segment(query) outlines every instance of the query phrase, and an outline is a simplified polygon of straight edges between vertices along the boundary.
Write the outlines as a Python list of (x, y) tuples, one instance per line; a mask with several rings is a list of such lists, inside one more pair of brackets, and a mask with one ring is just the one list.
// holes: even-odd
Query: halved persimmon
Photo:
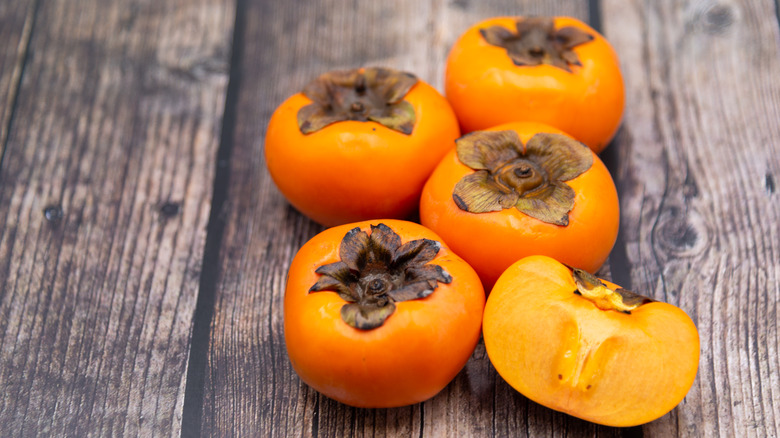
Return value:
[(698, 331), (689, 316), (680, 308), (635, 294), (578, 269), (573, 270), (549, 257), (532, 255), (512, 265), (497, 281), (488, 298), (482, 328), (488, 357), (504, 380), (529, 399), (548, 407), (595, 423), (612, 426), (634, 426), (659, 418), (679, 404), (692, 386), (697, 372), (700, 350)]
[(605, 147), (615, 134), (622, 117), (624, 106), (624, 85), (616, 53), (604, 37), (581, 21), (568, 17), (496, 17), (481, 22), (468, 29), (451, 48), (446, 64), (445, 93), (457, 115), (464, 133), (514, 121), (535, 121), (545, 123), (561, 129), (587, 145), (597, 153)]
[(421, 223), (441, 236), (448, 245), (477, 271), (488, 289), (503, 271), (521, 257), (538, 254), (547, 255), (579, 268), (595, 272), (607, 258), (616, 240), (619, 222), (619, 207), (616, 189), (607, 168), (592, 151), (560, 130), (540, 123), (516, 122), (468, 134), (456, 141), (456, 149), (445, 156), (424, 187), (420, 205)]
[(479, 339), (485, 296), (479, 277), (468, 264), (448, 249), (435, 233), (416, 223), (394, 220), (376, 220), (335, 227), (325, 230), (306, 243), (296, 255), (289, 270), (284, 302), (284, 326), (286, 347), (293, 367), (303, 381), (326, 396), (355, 407), (395, 407), (421, 402), (434, 396), (450, 382), (467, 362)]
[(457, 120), (447, 100), (433, 88), (411, 74), (385, 68), (367, 68), (325, 73), (308, 84), (303, 91), (290, 97), (276, 109), (269, 122), (265, 142), (265, 157), (269, 172), (280, 191), (294, 207), (317, 222), (329, 226), (376, 218), (406, 218), (415, 211), (423, 185), (433, 169), (460, 134)]

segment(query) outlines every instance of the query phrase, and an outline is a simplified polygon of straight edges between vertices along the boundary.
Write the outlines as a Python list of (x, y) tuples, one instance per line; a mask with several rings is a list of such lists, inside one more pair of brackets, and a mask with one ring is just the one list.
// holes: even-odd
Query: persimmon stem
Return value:
[(600, 310), (612, 310), (628, 314), (642, 305), (653, 301), (652, 299), (621, 288), (612, 289), (595, 276), (581, 269), (572, 268), (572, 275), (577, 287), (574, 293), (593, 302)]
[(381, 223), (371, 227), (371, 235), (357, 227), (349, 231), (342, 240), (340, 248), (340, 261), (318, 267), (315, 272), (322, 275), (311, 288), (310, 292), (330, 291), (337, 292), (346, 302), (341, 311), (342, 320), (352, 327), (362, 330), (374, 329), (382, 325), (395, 312), (395, 303), (423, 298), (433, 293), (440, 283), (450, 283), (453, 278), (439, 266), (428, 263), (435, 257), (441, 246), (434, 240), (420, 239), (401, 244), (401, 238), (392, 229)]
[(530, 177), (532, 174), (532, 170), (530, 166), (523, 166), (518, 168), (517, 167), (514, 171), (514, 172), (517, 177), (524, 178)]
[(533, 18), (521, 18), (516, 22), (514, 31), (501, 26), (496, 26), (480, 29), (481, 34), (488, 44), (504, 48), (515, 65), (520, 66), (535, 66), (545, 64), (559, 68), (571, 73), (574, 65), (581, 65), (574, 48), (582, 44), (592, 41), (594, 37), (581, 29), (570, 26), (556, 29), (553, 17), (535, 17)]
[(403, 98), (419, 80), (413, 74), (382, 68), (369, 68), (344, 71), (327, 72), (305, 86), (303, 94), (313, 102), (298, 110), (297, 119), (301, 133), (308, 134), (316, 132), (331, 124), (346, 121), (375, 122), (388, 128), (408, 135), (412, 133), (416, 119), (414, 106)]
[(573, 189), (563, 182), (572, 179), (587, 171), (593, 164), (592, 154), (587, 147), (573, 139), (562, 134), (540, 133), (534, 135), (525, 145), (514, 130), (500, 131), (477, 131), (462, 137), (455, 142), (459, 161), (475, 171), (463, 177), (456, 185), (453, 191), (453, 200), (460, 209), (473, 213), (484, 213), (514, 208), (538, 220), (561, 226), (568, 226), (568, 214), (573, 208), (576, 195)]

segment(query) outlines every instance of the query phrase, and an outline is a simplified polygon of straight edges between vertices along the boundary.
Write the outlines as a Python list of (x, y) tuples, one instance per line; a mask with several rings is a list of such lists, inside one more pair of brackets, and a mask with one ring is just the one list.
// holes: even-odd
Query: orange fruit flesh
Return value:
[(599, 424), (624, 427), (642, 424), (663, 416), (681, 401), (692, 385), (697, 372), (699, 356), (699, 338), (695, 325), (684, 311), (669, 304), (658, 302), (647, 303), (627, 314), (611, 310), (602, 310), (589, 300), (573, 293), (577, 289), (569, 269), (549, 257), (533, 256), (522, 260), (510, 267), (498, 281), (489, 296), (484, 313), (483, 332), (488, 356), (498, 372), (510, 385), (533, 401), (553, 409)]

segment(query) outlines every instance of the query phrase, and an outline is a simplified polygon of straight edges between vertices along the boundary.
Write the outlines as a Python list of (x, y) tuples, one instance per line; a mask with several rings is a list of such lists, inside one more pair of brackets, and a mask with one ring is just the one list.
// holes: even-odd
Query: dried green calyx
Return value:
[(534, 66), (542, 64), (547, 64), (572, 72), (570, 65), (581, 65), (578, 57), (572, 48), (595, 39), (593, 36), (575, 27), (569, 26), (555, 30), (554, 21), (551, 17), (520, 18), (516, 23), (516, 33), (502, 26), (493, 26), (479, 30), (481, 34), (489, 44), (505, 48), (508, 55), (517, 66)]
[(619, 311), (628, 314), (640, 306), (653, 301), (653, 300), (645, 296), (630, 291), (623, 288), (612, 289), (595, 276), (583, 270), (572, 267), (572, 276), (577, 286), (577, 290), (573, 293), (583, 296), (593, 302), (599, 309)]
[(427, 239), (418, 239), (402, 244), (400, 236), (387, 226), (381, 223), (372, 227), (370, 235), (357, 227), (349, 231), (342, 240), (340, 247), (340, 261), (320, 266), (315, 272), (322, 275), (309, 292), (333, 291), (348, 302), (341, 308), (341, 317), (349, 325), (360, 330), (368, 330), (380, 327), (395, 310), (395, 302), (426, 298), (438, 287), (438, 283), (450, 283), (452, 278), (441, 266), (427, 263), (435, 258), (441, 246), (439, 242)]
[(478, 131), (462, 137), (455, 142), (459, 161), (477, 172), (466, 175), (456, 185), (453, 192), (453, 200), (461, 210), (476, 213), (482, 213), (514, 208), (534, 218), (549, 223), (564, 226), (568, 225), (568, 214), (574, 208), (575, 191), (564, 182), (573, 179), (592, 167), (593, 159), (591, 151), (584, 145), (564, 135), (548, 133), (540, 133), (533, 136), (524, 147), (517, 133), (511, 130), (503, 131)]
[(304, 135), (315, 132), (333, 123), (350, 120), (359, 121), (374, 121), (388, 128), (407, 134), (412, 133), (416, 119), (414, 107), (403, 98), (419, 80), (412, 74), (385, 68), (368, 68), (343, 71), (334, 71), (323, 74), (304, 87), (303, 94), (313, 102), (301, 108), (297, 113), (298, 127)]

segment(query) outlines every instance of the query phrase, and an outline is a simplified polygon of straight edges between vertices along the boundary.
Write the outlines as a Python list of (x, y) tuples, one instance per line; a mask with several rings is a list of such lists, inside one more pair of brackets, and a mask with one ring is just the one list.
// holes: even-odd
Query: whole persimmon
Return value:
[(330, 226), (375, 218), (407, 218), (415, 211), (423, 185), (433, 169), (460, 134), (457, 120), (448, 102), (433, 88), (411, 74), (385, 68), (363, 68), (345, 71), (334, 71), (323, 74), (304, 87), (303, 91), (292, 96), (277, 108), (270, 119), (265, 140), (265, 158), (270, 175), (280, 191), (294, 207), (312, 219), (326, 226)]
[(622, 118), (624, 106), (624, 85), (617, 55), (606, 39), (585, 23), (571, 17), (496, 17), (478, 23), (464, 32), (451, 49), (446, 64), (445, 93), (457, 115), (464, 133), (487, 128), (512, 121), (536, 121), (554, 126), (568, 133), (584, 143), (598, 154), (614, 136)]
[(435, 233), (416, 223), (394, 220), (380, 220), (339, 226), (325, 230), (306, 243), (296, 255), (289, 270), (284, 300), (284, 331), (287, 350), (293, 368), (304, 382), (323, 394), (348, 405), (359, 407), (397, 407), (421, 402), (434, 396), (450, 382), (467, 362), (479, 339), (485, 296), (479, 277), (468, 264), (448, 249)]
[(506, 268), (522, 257), (538, 254), (547, 255), (579, 268), (595, 272), (607, 258), (616, 240), (619, 222), (619, 205), (615, 185), (606, 167), (591, 150), (558, 129), (543, 124), (530, 122), (515, 122), (468, 134), (457, 140), (455, 149), (443, 158), (424, 187), (420, 205), (421, 223), (439, 234), (450, 247), (474, 267), (488, 289)]
[(624, 427), (647, 423), (664, 415), (681, 402), (693, 384), (697, 372), (700, 350), (698, 331), (689, 316), (680, 308), (641, 296), (578, 269), (572, 269), (546, 256), (531, 256), (516, 262), (498, 279), (487, 300), (483, 323), (484, 342), (489, 359), (503, 379), (526, 397), (544, 406), (599, 424)]

